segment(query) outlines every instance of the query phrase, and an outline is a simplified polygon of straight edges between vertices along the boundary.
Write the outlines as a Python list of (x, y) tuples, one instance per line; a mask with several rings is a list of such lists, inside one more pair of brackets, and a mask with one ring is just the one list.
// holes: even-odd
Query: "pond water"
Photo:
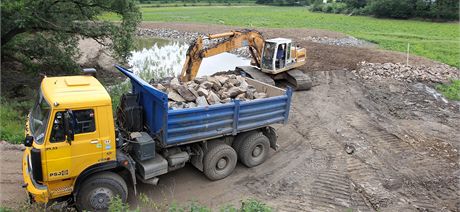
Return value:
[[(186, 56), (187, 49), (189, 47), (187, 43), (179, 41), (173, 41), (155, 38), (138, 38), (135, 43), (136, 49), (131, 52), (132, 56), (128, 61), (132, 71), (148, 82), (152, 79), (159, 79), (165, 77), (178, 76), (182, 70)], [(203, 59), (197, 76), (201, 76), (210, 75), (217, 72), (232, 70), (237, 66), (250, 65), (250, 60), (230, 53), (223, 53), (207, 58)]]

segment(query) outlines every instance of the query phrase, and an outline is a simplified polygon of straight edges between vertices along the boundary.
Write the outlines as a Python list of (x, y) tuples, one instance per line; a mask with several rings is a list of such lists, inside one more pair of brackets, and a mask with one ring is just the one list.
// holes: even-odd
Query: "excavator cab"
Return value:
[(306, 63), (305, 49), (299, 49), (296, 47), (292, 47), (292, 42), (290, 39), (280, 38), (273, 39), (265, 40), (264, 48), (262, 54), (261, 68), (263, 72), (273, 74), (277, 74), (302, 65)]

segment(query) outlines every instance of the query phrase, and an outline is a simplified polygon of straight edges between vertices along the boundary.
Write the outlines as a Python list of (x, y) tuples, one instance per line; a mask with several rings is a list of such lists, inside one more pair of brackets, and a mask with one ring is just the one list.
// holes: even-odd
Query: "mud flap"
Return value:
[[(135, 167), (136, 163), (131, 157), (125, 154), (118, 150), (117, 151), (117, 161), (119, 162), (119, 166), (123, 167), (124, 168), (129, 171), (133, 188), (134, 193), (137, 197), (137, 190), (136, 186), (137, 182), (135, 171)], [(128, 164), (124, 163), (124, 161), (128, 161)]]
[[(195, 154), (191, 156), (190, 163), (196, 168), (201, 171), (203, 171), (203, 164), (204, 152), (203, 148), (199, 145), (196, 145), (192, 146), (192, 152)], [(207, 149), (207, 146), (203, 147), (206, 149)], [(205, 145), (206, 145), (206, 143), (202, 144)]]
[(270, 126), (268, 126), (264, 128), (263, 127), (262, 131), (265, 136), (269, 139), (270, 143), (270, 147), (276, 151), (278, 149), (279, 145), (277, 143), (277, 137), (278, 137), (274, 128)]

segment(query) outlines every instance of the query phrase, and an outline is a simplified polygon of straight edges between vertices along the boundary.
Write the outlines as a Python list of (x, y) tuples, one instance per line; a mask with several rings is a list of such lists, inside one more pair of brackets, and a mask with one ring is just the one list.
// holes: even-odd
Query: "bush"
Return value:
[(354, 15), (370, 15), (369, 6), (365, 6), (367, 7), (358, 8), (354, 8), (351, 13)]
[(1, 98), (0, 103), (1, 101), (0, 110), (0, 118), (1, 122), (0, 129), (0, 139), (12, 143), (18, 144), (23, 142), (24, 137), (24, 128), (26, 120), (27, 112), (32, 108), (33, 102), (32, 100), (20, 102), (16, 100), (12, 100)]
[(348, 8), (347, 4), (343, 3), (332, 3), (331, 8), (332, 6), (332, 12), (335, 13), (341, 13), (347, 9)]
[(400, 18), (406, 19), (412, 17), (413, 15), (413, 9), (411, 6), (411, 1), (409, 0), (373, 0), (369, 5), (369, 9), (371, 13), (377, 17), (381, 17)]
[(347, 4), (343, 3), (329, 3), (325, 4), (317, 2), (316, 2), (310, 7), (310, 11), (315, 12), (334, 13), (344, 13), (348, 8)]
[(254, 199), (249, 199), (242, 202), (241, 211), (244, 212), (271, 212), (272, 210), (272, 208), (261, 202)]
[(338, 13), (357, 15), (373, 15), (380, 18), (390, 18), (405, 19), (417, 17), (439, 20), (458, 20), (460, 15), (459, 10), (459, 0), (438, 0), (434, 1), (422, 0), (344, 0), (340, 2), (328, 3), (324, 4), (322, 0), (315, 0), (313, 4), (308, 9), (313, 12)]
[(320, 12), (322, 11), (323, 3), (320, 1), (316, 0), (309, 8), (310, 11), (315, 12)]

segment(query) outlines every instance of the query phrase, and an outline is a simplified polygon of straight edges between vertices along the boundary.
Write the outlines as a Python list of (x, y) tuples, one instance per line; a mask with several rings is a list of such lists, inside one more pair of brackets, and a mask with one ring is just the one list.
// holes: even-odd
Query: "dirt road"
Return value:
[[(459, 183), (460, 167), (458, 151), (460, 147), (460, 109), (458, 104), (439, 101), (426, 91), (423, 84), (388, 81), (364, 81), (355, 77), (350, 71), (354, 62), (365, 60), (372, 62), (399, 62), (405, 59), (401, 54), (378, 50), (332, 46), (303, 42), (310, 50), (310, 61), (305, 68), (313, 79), (315, 85), (312, 90), (294, 93), (289, 125), (276, 125), (279, 139), (280, 150), (272, 152), (266, 163), (251, 169), (238, 165), (234, 173), (225, 179), (213, 182), (207, 180), (202, 173), (190, 166), (160, 177), (159, 186), (139, 184), (137, 190), (160, 202), (182, 202), (193, 200), (215, 208), (228, 203), (237, 203), (242, 199), (252, 197), (262, 200), (279, 211), (342, 211), (350, 209), (354, 211), (416, 211), (458, 211), (460, 206), (460, 192)], [(1, 205), (13, 206), (26, 198), (21, 188), (20, 150), (2, 150), (1, 181)], [(187, 30), (193, 28), (204, 33), (208, 28), (187, 25), (171, 24), (172, 28)], [(414, 63), (427, 64), (434, 63), (414, 56)], [(287, 32), (279, 30), (265, 30), (273, 35)], [(298, 36), (300, 32), (292, 29), (287, 36)], [(130, 198), (130, 205), (137, 205), (137, 198)], [(162, 24), (150, 24), (151, 28)], [(222, 31), (219, 26), (213, 31)]]

